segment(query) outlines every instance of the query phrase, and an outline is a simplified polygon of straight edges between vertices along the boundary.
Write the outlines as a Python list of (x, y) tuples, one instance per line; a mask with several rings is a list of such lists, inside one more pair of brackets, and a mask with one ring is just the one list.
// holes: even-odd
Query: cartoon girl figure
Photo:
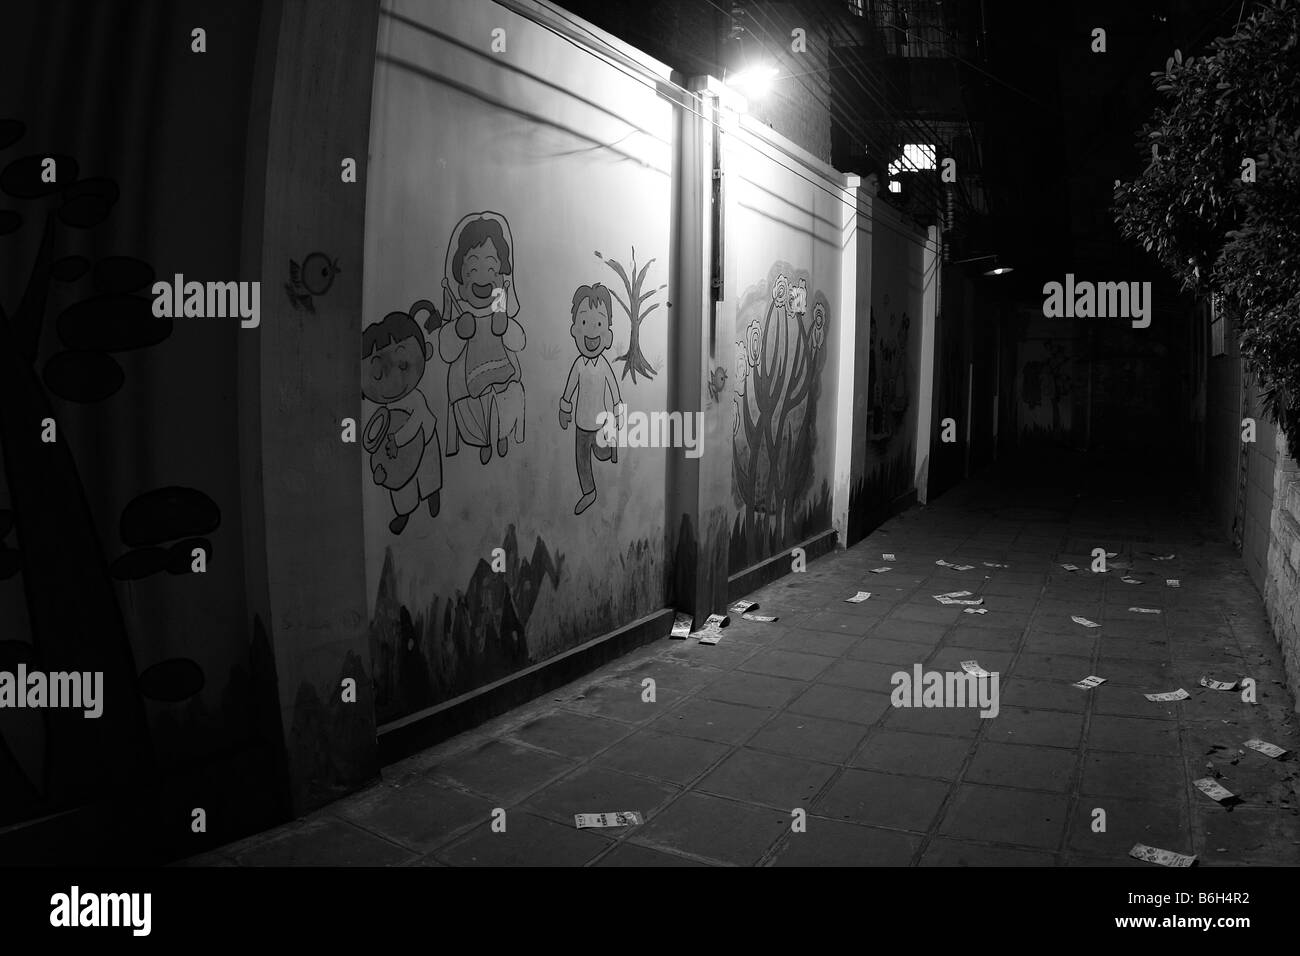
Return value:
[(450, 422), (446, 456), (457, 454), (461, 440), (478, 447), (481, 464), (490, 461), (494, 440), (498, 456), (506, 456), (509, 435), (518, 443), (524, 440), (524, 390), (518, 354), (526, 345), (526, 335), (516, 318), (519, 308), (514, 281), (514, 246), (508, 222), (498, 213), (487, 211), (466, 215), (457, 225), (449, 241), (444, 280), (444, 322), (438, 333), (438, 352), (449, 365), (447, 386)]

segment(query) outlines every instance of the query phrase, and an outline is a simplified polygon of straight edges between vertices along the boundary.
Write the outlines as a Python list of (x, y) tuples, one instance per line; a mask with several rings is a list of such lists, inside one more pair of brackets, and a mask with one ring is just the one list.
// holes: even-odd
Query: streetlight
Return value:
[(779, 71), (778, 67), (767, 65), (747, 66), (726, 79), (726, 84), (742, 93), (748, 99), (758, 99), (764, 96), (770, 91)]
[(993, 264), (990, 268), (984, 271), (982, 275), (989, 276), (998, 276), (1006, 274), (1012, 271), (1014, 267), (1001, 265), (996, 254), (991, 254), (959, 260), (955, 260), (951, 264), (955, 265), (964, 264), (988, 260), (992, 260)]

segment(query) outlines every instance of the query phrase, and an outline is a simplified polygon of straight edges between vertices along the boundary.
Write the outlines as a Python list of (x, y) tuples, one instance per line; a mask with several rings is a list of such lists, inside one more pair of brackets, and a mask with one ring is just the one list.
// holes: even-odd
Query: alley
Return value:
[[(381, 782), (295, 822), (187, 861), (199, 865), (626, 865), (1149, 866), (1127, 856), (1136, 842), (1196, 857), (1199, 866), (1300, 863), (1300, 795), (1294, 754), (1300, 733), (1259, 594), (1195, 497), (1180, 490), (1177, 476), (1066, 457), (1047, 462), (1040, 457), (1001, 465), (889, 520), (853, 548), (833, 552), (749, 595), (776, 623), (732, 619), (716, 646), (665, 637), (546, 697), (384, 770)], [(891, 674), (914, 669), (953, 671), (970, 659), (1000, 676), (1000, 712), (984, 720), (974, 708), (891, 707)], [(615, 829), (576, 829), (574, 813), (639, 810), (645, 824)], [(984, 599), (985, 615), (939, 604), (932, 595), (962, 590)], [(1254, 679), (1257, 701), (1200, 686), (1201, 677), (1227, 682)], [(1222, 806), (1192, 785), (1211, 777), (1239, 799)], [(1293, 752), (1277, 761), (1242, 744), (1258, 738)], [(1184, 688), (1190, 696), (1181, 703), (1154, 703), (1143, 696)], [(1091, 571), (1095, 547), (1114, 553), (1104, 574)], [(1091, 674), (1107, 680), (1092, 691), (1070, 686)], [(806, 811), (806, 830), (791, 826), (797, 808)], [(872, 594), (860, 604), (845, 601), (860, 589)], [(497, 809), (504, 810), (504, 832), (493, 831)]]

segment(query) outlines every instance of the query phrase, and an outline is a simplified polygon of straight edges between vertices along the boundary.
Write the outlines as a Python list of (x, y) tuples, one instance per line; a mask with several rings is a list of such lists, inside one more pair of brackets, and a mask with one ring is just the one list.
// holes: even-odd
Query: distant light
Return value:
[(989, 276), (997, 276), (1009, 273), (1009, 272), (1013, 271), (1013, 267), (1008, 267), (998, 266), (985, 272), (984, 275)]
[(889, 191), (892, 193), (901, 193), (903, 190), (903, 184), (896, 179), (891, 179), (889, 182)]
[(726, 80), (726, 84), (741, 92), (749, 99), (757, 99), (766, 95), (771, 89), (774, 81), (780, 72), (776, 66), (755, 66), (746, 68), (734, 74)]

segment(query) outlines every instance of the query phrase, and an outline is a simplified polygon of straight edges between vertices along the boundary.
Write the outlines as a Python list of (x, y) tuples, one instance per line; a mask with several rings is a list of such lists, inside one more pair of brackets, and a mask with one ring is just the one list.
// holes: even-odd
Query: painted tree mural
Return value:
[(807, 272), (797, 272), (787, 263), (776, 263), (766, 281), (743, 297), (737, 319), (744, 329), (743, 340), (737, 344), (735, 395), (736, 419), (733, 429), (733, 494), (741, 510), (733, 534), (733, 571), (742, 545), (746, 561), (757, 560), (797, 540), (804, 531), (798, 520), (800, 507), (814, 480), (815, 420), (830, 312), (828, 301), (820, 291), (809, 295)]
[(650, 291), (642, 292), (649, 267), (657, 260), (651, 258), (638, 269), (634, 246), (631, 252), (630, 267), (626, 268), (612, 257), (606, 259), (598, 250), (593, 253), (619, 276), (623, 287), (623, 295), (613, 288), (609, 291), (628, 317), (630, 338), (627, 351), (615, 359), (624, 363), (622, 378), (626, 378), (630, 371), (634, 385), (638, 373), (651, 380), (658, 371), (658, 366), (648, 361), (641, 350), (640, 341), (640, 325), (660, 304), (648, 301), (667, 287), (665, 283)]
[[(83, 256), (58, 254), (69, 242), (68, 230), (91, 230), (106, 221), (118, 199), (118, 187), (109, 178), (81, 178), (75, 157), (40, 153), (11, 160), (0, 171), (0, 191), (22, 209), (0, 209), (0, 235), (17, 234), (28, 220), (41, 237), (22, 293), (0, 289), (0, 446), (10, 502), (0, 513), (0, 579), (21, 575), (32, 642), (7, 634), (0, 641), (0, 670), (13, 671), (19, 663), (44, 672), (102, 671), (104, 692), (111, 702), (99, 719), (86, 720), (78, 710), (21, 711), (21, 727), (7, 721), (0, 742), (0, 824), (65, 807), (113, 785), (129, 783), (154, 762), (144, 698), (179, 702), (197, 694), (205, 682), (201, 668), (188, 659), (162, 661), (140, 675), (112, 579), (136, 579), (159, 572), (188, 573), (192, 547), (212, 548), (205, 537), (221, 522), (216, 504), (200, 491), (184, 488), (159, 488), (139, 494), (122, 512), (118, 531), (127, 550), (110, 568), (81, 474), (62, 430), (55, 399), (84, 404), (105, 402), (122, 388), (126, 375), (112, 354), (157, 345), (172, 333), (172, 320), (153, 317), (151, 298), (137, 294), (154, 282), (150, 265), (126, 256), (105, 256), (93, 264)], [(40, 363), (49, 292), (55, 282), (89, 284), (89, 294), (60, 312), (53, 329), (62, 348)], [(19, 120), (0, 120), (0, 152), (20, 142), (27, 131)], [(51, 421), (56, 441), (44, 439)]]

